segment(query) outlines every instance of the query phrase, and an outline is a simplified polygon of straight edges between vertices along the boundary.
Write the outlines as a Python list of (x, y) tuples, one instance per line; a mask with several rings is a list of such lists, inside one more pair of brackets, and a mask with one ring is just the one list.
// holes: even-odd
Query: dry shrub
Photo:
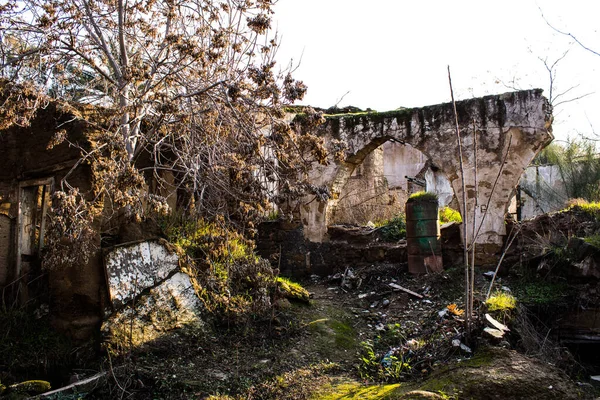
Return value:
[(574, 198), (568, 200), (565, 205), (565, 208), (569, 209), (570, 208), (578, 206), (584, 206), (590, 203), (586, 200), (582, 198)]
[(568, 351), (553, 340), (550, 336), (551, 330), (538, 320), (536, 325), (532, 319), (535, 316), (525, 307), (519, 304), (514, 321), (514, 329), (519, 336), (519, 343), (526, 355), (538, 357), (544, 361), (557, 366), (565, 370), (572, 370), (576, 366), (576, 362)]
[(207, 310), (223, 322), (243, 322), (253, 315), (261, 315), (271, 309), (271, 298), (275, 288), (275, 272), (268, 261), (254, 254), (254, 242), (235, 230), (222, 216), (212, 221), (196, 219), (184, 215), (163, 217), (161, 224), (170, 242), (175, 245), (186, 260), (187, 270), (193, 278), (199, 296), (203, 300)]
[(93, 223), (96, 213), (85, 200), (77, 189), (71, 189), (67, 192), (58, 191), (53, 194), (46, 240), (42, 264), (45, 269), (51, 270), (74, 267), (87, 263), (94, 252), (98, 250), (99, 238), (99, 233), (93, 229)]

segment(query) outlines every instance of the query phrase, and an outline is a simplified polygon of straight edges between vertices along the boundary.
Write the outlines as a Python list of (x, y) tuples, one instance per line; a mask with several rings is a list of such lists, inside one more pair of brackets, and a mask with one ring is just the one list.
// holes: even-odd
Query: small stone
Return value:
[(384, 299), (382, 303), (382, 306), (386, 307), (389, 306), (390, 302), (390, 300), (388, 299)]

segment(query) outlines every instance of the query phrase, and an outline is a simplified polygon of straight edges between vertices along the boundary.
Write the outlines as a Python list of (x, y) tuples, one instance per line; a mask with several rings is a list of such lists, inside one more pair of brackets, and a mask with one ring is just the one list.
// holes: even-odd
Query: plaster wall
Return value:
[(425, 173), (426, 189), (428, 192), (432, 192), (438, 194), (438, 203), (440, 207), (448, 206), (454, 198), (454, 192), (450, 182), (444, 174), (438, 171), (433, 171), (432, 169), (428, 169)]
[(384, 145), (379, 147), (365, 157), (363, 163), (356, 167), (340, 192), (339, 200), (332, 212), (331, 224), (366, 224), (370, 221), (385, 220), (390, 218), (403, 208), (397, 198), (396, 191), (390, 191), (388, 179), (384, 174), (388, 154)]
[(416, 176), (424, 168), (428, 158), (421, 152), (409, 145), (389, 141), (383, 144), (384, 159), (383, 161), (384, 175), (387, 180), (390, 189), (399, 189), (404, 191), (408, 191), (408, 188), (406, 176)]
[[(542, 214), (560, 210), (564, 208), (569, 197), (560, 173), (558, 166), (552, 165), (545, 165), (541, 166), (531, 166), (527, 168), (522, 176), (519, 184), (521, 191), (521, 200), (522, 206), (521, 215), (522, 219), (529, 219)], [(512, 210), (511, 208), (511, 213), (516, 213), (516, 202)]]

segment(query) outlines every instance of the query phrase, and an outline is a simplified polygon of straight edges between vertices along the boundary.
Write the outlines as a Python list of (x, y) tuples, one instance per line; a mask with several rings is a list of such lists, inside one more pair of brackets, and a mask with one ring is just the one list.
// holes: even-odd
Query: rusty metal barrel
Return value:
[(408, 268), (410, 273), (415, 274), (421, 274), (433, 272), (439, 272), (443, 270), (441, 241), (440, 230), (438, 216), (438, 204), (437, 197), (433, 194), (425, 193), (427, 194), (414, 195), (409, 198), (406, 204), (406, 222), (408, 261)]

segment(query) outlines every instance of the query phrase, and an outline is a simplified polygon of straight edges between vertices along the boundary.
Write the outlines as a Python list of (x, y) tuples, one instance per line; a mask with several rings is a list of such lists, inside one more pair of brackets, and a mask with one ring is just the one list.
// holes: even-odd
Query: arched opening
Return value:
[(412, 193), (423, 190), (433, 191), (439, 194), (442, 205), (448, 205), (454, 197), (454, 193), (449, 181), (445, 176), (425, 154), (411, 145), (391, 139), (374, 149), (366, 155), (361, 163), (355, 166), (350, 175), (346, 173), (338, 177), (336, 186), (333, 192), (333, 199), (328, 203), (329, 210), (327, 225), (340, 224), (364, 225), (388, 220), (403, 212), (407, 198)]

